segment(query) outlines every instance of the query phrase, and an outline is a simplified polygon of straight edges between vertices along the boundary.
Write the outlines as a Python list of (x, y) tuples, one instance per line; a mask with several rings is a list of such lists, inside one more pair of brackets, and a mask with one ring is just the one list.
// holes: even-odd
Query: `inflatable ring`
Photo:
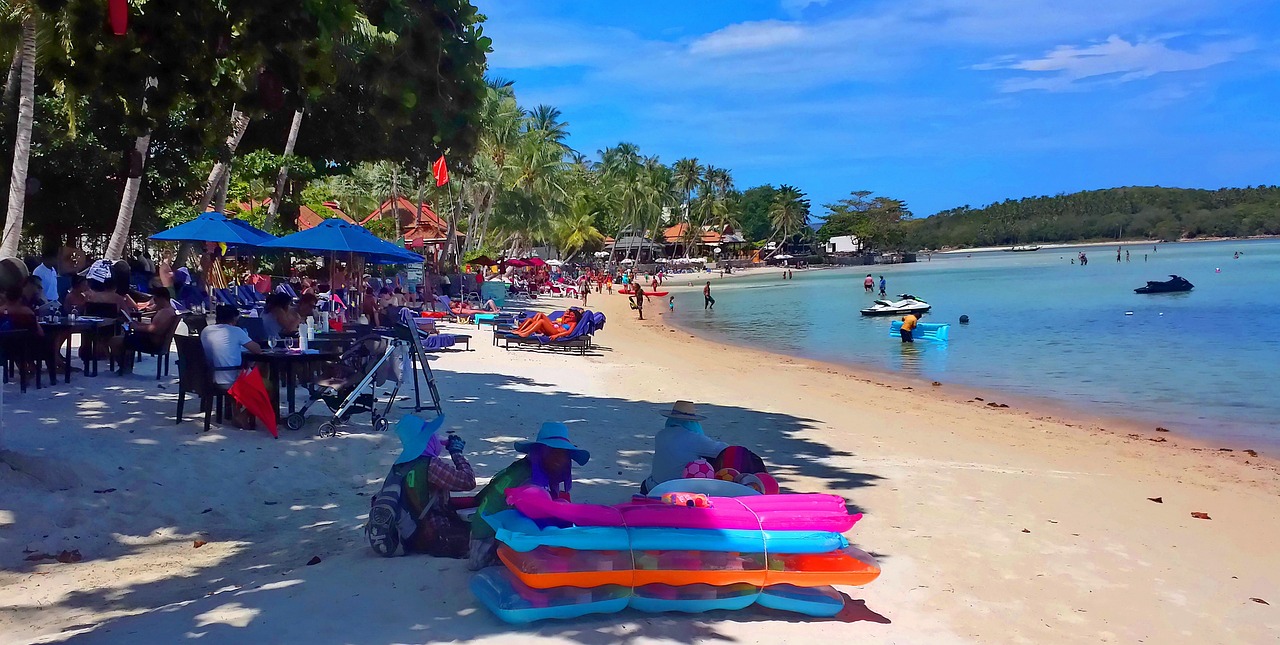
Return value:
[(748, 487), (762, 494), (764, 493), (765, 487), (761, 479), (755, 474), (746, 473), (744, 474), (740, 474), (735, 482)]
[(761, 492), (766, 495), (776, 495), (780, 493), (780, 486), (774, 477), (764, 472), (753, 475), (761, 482), (763, 489)]

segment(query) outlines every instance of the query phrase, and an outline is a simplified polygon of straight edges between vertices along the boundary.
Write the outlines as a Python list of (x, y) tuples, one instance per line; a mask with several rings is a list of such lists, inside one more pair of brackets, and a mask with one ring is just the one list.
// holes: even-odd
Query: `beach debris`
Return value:
[(1135, 312), (1131, 311), (1126, 311), (1124, 314), (1124, 315), (1129, 316), (1133, 316)]
[(1165, 442), (1169, 441), (1165, 438), (1161, 437), (1157, 437), (1153, 438), (1150, 438), (1149, 441), (1156, 442)]
[(56, 558), (59, 563), (77, 563), (83, 561), (83, 556), (77, 548), (73, 550), (64, 550), (59, 553)]
[(264, 505), (275, 505), (279, 503), (276, 501), (264, 501)]
[(1211, 518), (1208, 513), (1202, 512), (1192, 512), (1191, 515), (1194, 519), (1211, 520)]
[(1250, 449), (1246, 449), (1242, 451), (1248, 455), (1252, 457), (1257, 457), (1258, 455), (1257, 451), (1255, 450)]
[(205, 514), (209, 513), (214, 509), (210, 508), (207, 508), (202, 511), (201, 510), (201, 514)]
[(93, 492), (97, 494), (103, 494), (115, 492), (118, 489), (114, 488), (109, 488), (105, 489), (95, 490)]
[(937, 387), (942, 385), (942, 383), (938, 381), (933, 381), (931, 384), (932, 386)]
[(974, 400), (977, 401), (983, 401), (986, 400), (981, 397), (974, 397)]
[(1170, 430), (1166, 428), (1162, 427), (1157, 427), (1155, 432), (1170, 432)]
[(194, 540), (193, 543), (193, 548), (199, 548), (206, 545), (208, 541), (198, 540)]
[(1163, 500), (1162, 497), (1149, 497), (1148, 500), (1152, 502), (1159, 503), (1163, 504)]
[(26, 556), (24, 560), (29, 561), (36, 562), (48, 559), (55, 559), (55, 556), (54, 556), (40, 552), (35, 552), (37, 553), (32, 553)]
[(1219, 451), (1224, 452), (1233, 452), (1233, 449), (1225, 448), (1219, 448)]
[(1260, 598), (1254, 597), (1250, 597), (1249, 599), (1254, 602), (1259, 604), (1268, 605), (1269, 607), (1269, 602), (1266, 601)]
[(992, 402), (988, 402), (987, 405), (988, 407), (997, 408), (1007, 408), (1010, 407), (1006, 404)]
[(1028, 529), (1024, 528), (1023, 530), (1022, 528), (1022, 533), (1030, 533), (1032, 532)]
[(318, 564), (322, 562), (321, 558), (318, 556), (313, 556), (306, 564), (306, 566), (312, 566)]

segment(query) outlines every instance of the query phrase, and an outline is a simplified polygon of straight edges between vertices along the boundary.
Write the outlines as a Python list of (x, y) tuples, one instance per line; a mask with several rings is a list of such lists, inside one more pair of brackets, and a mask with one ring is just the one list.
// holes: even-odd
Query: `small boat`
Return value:
[(892, 316), (929, 311), (932, 307), (926, 302), (910, 294), (899, 294), (899, 301), (876, 300), (872, 307), (862, 309), (861, 314), (865, 316)]
[(1017, 245), (1005, 250), (1008, 252), (1032, 252), (1040, 250), (1042, 247), (1038, 245)]
[(1170, 280), (1164, 281), (1148, 281), (1146, 286), (1135, 289), (1135, 293), (1143, 294), (1162, 293), (1189, 292), (1194, 288), (1194, 285), (1184, 278), (1170, 274)]

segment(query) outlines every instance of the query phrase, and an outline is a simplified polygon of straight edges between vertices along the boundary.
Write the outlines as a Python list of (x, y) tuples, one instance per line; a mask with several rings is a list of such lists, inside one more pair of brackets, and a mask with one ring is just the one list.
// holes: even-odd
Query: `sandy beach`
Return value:
[[(626, 613), (520, 627), (500, 623), (469, 595), (465, 562), (416, 556), (382, 560), (368, 549), (361, 530), (370, 499), (400, 448), (393, 434), (371, 433), (365, 415), (354, 418), (347, 435), (319, 440), (311, 435), (324, 406), (317, 407), (306, 430), (273, 440), (265, 433), (216, 427), (206, 435), (189, 402), (187, 420), (174, 425), (175, 379), (154, 381), (145, 362), (132, 377), (73, 378), (72, 384), (21, 393), (5, 385), (0, 495), (0, 642), (401, 643), (405, 642), (550, 643), (808, 643), (835, 634), (864, 643), (1262, 643), (1280, 640), (1280, 554), (1273, 545), (1280, 532), (1280, 472), (1268, 456), (1223, 451), (1181, 440), (1176, 433), (1138, 433), (1023, 407), (998, 408), (945, 384), (914, 383), (713, 343), (665, 325), (656, 298), (640, 324), (621, 295), (591, 295), (587, 305), (610, 316), (589, 356), (492, 348), (489, 332), (472, 329), (472, 352), (441, 353), (433, 360), (449, 426), (463, 436), (477, 473), (488, 477), (513, 459), (512, 441), (532, 436), (543, 420), (562, 420), (593, 459), (575, 472), (574, 501), (622, 502), (647, 474), (653, 436), (675, 398), (697, 402), (708, 433), (759, 452), (788, 491), (837, 493), (866, 515), (849, 537), (879, 558), (884, 574), (867, 587), (846, 589), (846, 610), (834, 620), (806, 619), (760, 609), (695, 615)], [(76, 563), (32, 557), (79, 551)]]

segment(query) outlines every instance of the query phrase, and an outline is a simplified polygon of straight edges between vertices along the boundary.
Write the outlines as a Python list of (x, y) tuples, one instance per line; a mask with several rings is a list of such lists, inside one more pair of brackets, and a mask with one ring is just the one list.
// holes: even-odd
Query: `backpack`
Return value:
[(385, 479), (381, 488), (371, 499), (371, 508), (365, 528), (366, 537), (374, 551), (384, 557), (392, 557), (400, 553), (402, 545), (407, 549), (419, 527), (419, 523), (430, 509), (430, 505), (421, 509), (414, 509), (409, 501), (411, 497), (421, 499), (420, 495), (410, 495), (411, 489), (427, 490), (426, 479), (431, 457), (420, 457), (409, 462), (394, 465)]

